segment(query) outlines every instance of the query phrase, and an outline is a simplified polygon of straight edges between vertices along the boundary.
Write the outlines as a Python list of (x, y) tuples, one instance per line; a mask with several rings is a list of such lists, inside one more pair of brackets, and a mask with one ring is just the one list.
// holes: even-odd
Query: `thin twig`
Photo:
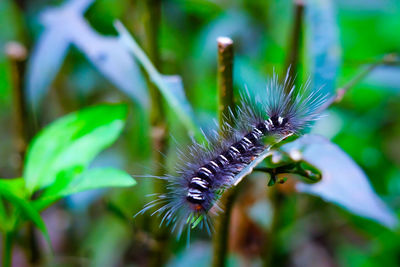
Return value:
[[(168, 133), (167, 124), (165, 120), (165, 109), (162, 95), (156, 85), (148, 79), (148, 85), (151, 103), (150, 110), (151, 135), (152, 139), (153, 151), (152, 159), (155, 167), (154, 175), (161, 176), (164, 174), (165, 157), (163, 156), (167, 150), (167, 139)], [(143, 46), (149, 58), (156, 68), (160, 69), (161, 62), (158, 44), (158, 37), (161, 14), (161, 0), (147, 0), (143, 2), (144, 7), (142, 19), (145, 33)], [(165, 226), (160, 226), (160, 220), (156, 218), (153, 222), (152, 229), (154, 233), (155, 245), (152, 249), (151, 266), (161, 266), (165, 263), (168, 253), (169, 234)], [(154, 180), (154, 192), (165, 192), (165, 180)]]
[(327, 101), (323, 107), (321, 107), (321, 111), (327, 108), (333, 104), (341, 102), (345, 94), (352, 88), (366, 77), (374, 70), (378, 67), (384, 65), (392, 65), (399, 64), (400, 60), (397, 54), (393, 53), (392, 54), (388, 54), (383, 56), (382, 59), (381, 59), (376, 62), (372, 64), (367, 66), (357, 74), (354, 78), (344, 85), (338, 89), (337, 88), (336, 94), (335, 94)]
[[(289, 69), (289, 77), (295, 77), (300, 53), (300, 49), (302, 38), (303, 17), (304, 11), (304, 4), (302, 0), (294, 0), (294, 20), (291, 33), (290, 45), (289, 46), (288, 56), (286, 59), (286, 66), (285, 71)], [(289, 86), (284, 90), (289, 90), (292, 88)], [(282, 75), (283, 79), (286, 75)]]
[(28, 116), (25, 101), (25, 96), (23, 86), (23, 81), (25, 66), (25, 61), (27, 56), (27, 52), (25, 47), (19, 43), (15, 42), (10, 42), (5, 46), (5, 51), (10, 63), (12, 78), (13, 107), (14, 122), (15, 132), (15, 139), (16, 149), (18, 153), (19, 157), (19, 163), (17, 167), (18, 171), (18, 176), (22, 175), (23, 161), (29, 140), (30, 136), (28, 132), (29, 124), (27, 120)]
[(233, 42), (231, 38), (225, 37), (220, 37), (217, 39), (218, 47), (218, 97), (218, 107), (219, 123), (221, 127), (226, 121), (230, 117), (229, 110), (233, 110), (233, 103), (234, 99), (233, 90), (233, 54), (234, 56), (233, 47)]
[(12, 256), (13, 238), (13, 233), (11, 232), (6, 232), (3, 236), (3, 248), (2, 261), (3, 267), (11, 267), (12, 260)]
[[(290, 83), (294, 83), (294, 78), (296, 74), (299, 59), (301, 42), (302, 40), (302, 32), (304, 12), (304, 2), (301, 0), (294, 0), (294, 19), (292, 27), (288, 56), (286, 59), (286, 69), (283, 71), (289, 70), (289, 77), (293, 80), (289, 80)], [(273, 266), (273, 265), (277, 243), (277, 234), (279, 231), (280, 224), (279, 223), (281, 215), (281, 208), (283, 204), (283, 197), (282, 193), (276, 190), (269, 190), (269, 199), (271, 203), (273, 211), (272, 214), (272, 222), (271, 227), (266, 234), (266, 241), (264, 245), (263, 262), (263, 266)], [(289, 84), (284, 89), (288, 95), (293, 84)], [(270, 173), (270, 184), (275, 178), (275, 174)], [(284, 78), (286, 75), (282, 75)]]
[[(27, 110), (26, 100), (24, 88), (24, 83), (23, 79), (25, 71), (27, 53), (26, 49), (22, 44), (15, 42), (10, 42), (5, 46), (5, 51), (10, 63), (12, 75), (13, 97), (13, 109), (15, 129), (15, 138), (16, 148), (19, 158), (17, 169), (18, 169), (18, 176), (22, 176), (24, 159), (28, 144), (34, 133), (33, 128), (28, 118), (30, 117)], [(30, 222), (28, 226), (28, 239), (30, 250), (30, 262), (33, 264), (40, 262), (41, 255), (34, 225)], [(8, 242), (12, 242), (9, 239)]]
[(233, 205), (235, 201), (237, 193), (237, 187), (233, 187), (225, 192), (221, 198), (220, 202), (224, 208), (224, 211), (220, 213), (216, 221), (215, 226), (215, 232), (213, 238), (213, 250), (212, 267), (222, 267), (226, 266), (226, 260), (228, 253), (229, 232), (230, 220)]
[(276, 252), (278, 245), (278, 229), (280, 228), (281, 212), (283, 204), (284, 199), (282, 193), (277, 190), (269, 190), (269, 197), (271, 202), (272, 208), (272, 221), (271, 226), (268, 232), (268, 244), (264, 246), (263, 259), (263, 266), (267, 267), (272, 266), (276, 266), (275, 262)]
[[(217, 39), (218, 45), (218, 94), (219, 98), (218, 107), (220, 128), (225, 123), (229, 123), (232, 118), (229, 114), (229, 109), (234, 111), (233, 77), (233, 41), (227, 37), (221, 37)], [(224, 267), (228, 249), (228, 237), (230, 216), (236, 193), (235, 187), (224, 193), (221, 199), (221, 203), (224, 208), (224, 212), (220, 214), (216, 221), (214, 238), (213, 243), (214, 246), (213, 251), (213, 257), (212, 266), (217, 267)]]
[[(143, 24), (145, 32), (143, 46), (149, 58), (156, 68), (160, 69), (160, 58), (158, 46), (158, 37), (160, 20), (161, 12), (161, 0), (147, 0), (144, 2), (145, 8), (143, 18)], [(161, 93), (158, 89), (155, 84), (149, 82), (148, 84), (150, 96), (151, 105), (150, 116), (152, 125), (163, 124), (164, 122), (164, 110)]]

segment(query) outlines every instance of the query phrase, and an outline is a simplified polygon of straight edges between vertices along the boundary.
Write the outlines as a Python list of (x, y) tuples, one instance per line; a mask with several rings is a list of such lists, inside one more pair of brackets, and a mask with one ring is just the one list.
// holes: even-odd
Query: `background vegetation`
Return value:
[[(176, 158), (176, 141), (183, 146), (189, 142), (189, 135), (199, 136), (199, 128), (208, 129), (217, 117), (217, 36), (230, 36), (234, 42), (234, 86), (236, 95), (244, 87), (262, 89), (273, 72), (284, 73), (290, 62), (300, 82), (311, 76), (312, 86), (330, 93), (344, 93), (314, 128), (313, 133), (324, 136), (320, 149), (312, 155), (304, 153), (304, 158), (335, 178), (338, 183), (325, 183), (322, 194), (307, 187), (294, 187), (293, 179), (274, 187), (267, 187), (267, 176), (261, 172), (247, 177), (241, 186), (232, 209), (227, 262), (231, 266), (271, 264), (275, 266), (400, 266), (400, 231), (393, 225), (400, 212), (400, 71), (398, 55), (400, 51), (400, 3), (395, 0), (315, 0), (301, 1), (279, 0), (252, 1), (194, 0), (125, 0), (23, 1), (1, 0), (0, 6), (0, 178), (0, 224), (3, 258), (12, 249), (13, 266), (43, 265), (48, 266), (134, 266), (167, 264), (171, 266), (208, 266), (212, 257), (212, 238), (202, 231), (194, 231), (190, 247), (186, 247), (186, 240), (176, 240), (150, 216), (133, 217), (150, 199), (146, 194), (163, 191), (163, 184), (140, 176), (148, 174), (159, 175), (173, 168)], [(318, 165), (317, 157), (326, 158), (325, 165)], [(327, 147), (337, 152), (326, 156)], [(303, 145), (304, 139), (294, 147)]]

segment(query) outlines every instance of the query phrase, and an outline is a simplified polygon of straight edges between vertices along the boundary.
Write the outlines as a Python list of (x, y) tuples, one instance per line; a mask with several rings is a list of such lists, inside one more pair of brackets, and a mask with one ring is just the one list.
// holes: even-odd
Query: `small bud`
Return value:
[(302, 158), (302, 156), (301, 151), (300, 151), (296, 149), (295, 149), (291, 151), (290, 151), (289, 155), (292, 160), (296, 161), (300, 161)]
[(5, 52), (8, 57), (14, 60), (22, 61), (22, 60), (26, 59), (27, 53), (26, 47), (21, 44), (21, 43), (13, 41), (9, 41), (5, 46)]

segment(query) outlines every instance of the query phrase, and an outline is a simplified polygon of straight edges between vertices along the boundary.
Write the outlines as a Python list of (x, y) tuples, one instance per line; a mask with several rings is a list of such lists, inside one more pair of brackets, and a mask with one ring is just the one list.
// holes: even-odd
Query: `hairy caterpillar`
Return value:
[(263, 94), (259, 93), (255, 96), (246, 95), (242, 97), (237, 109), (238, 115), (233, 117), (233, 125), (225, 124), (219, 132), (215, 131), (207, 136), (207, 144), (195, 142), (185, 151), (180, 153), (181, 163), (177, 165), (176, 175), (170, 175), (160, 178), (168, 181), (167, 194), (159, 194), (155, 200), (147, 204), (140, 214), (154, 207), (161, 206), (152, 214), (158, 214), (163, 217), (161, 223), (173, 224), (173, 231), (177, 230), (179, 236), (186, 225), (189, 230), (197, 225), (203, 226), (210, 232), (211, 224), (210, 215), (221, 210), (217, 203), (223, 191), (234, 185), (236, 175), (259, 155), (267, 147), (262, 141), (267, 137), (278, 140), (293, 134), (300, 134), (310, 126), (311, 122), (317, 119), (327, 98), (318, 92), (312, 92), (309, 87), (309, 82), (300, 88), (294, 87), (292, 79), (287, 75), (284, 83), (280, 84), (276, 75), (274, 75)]

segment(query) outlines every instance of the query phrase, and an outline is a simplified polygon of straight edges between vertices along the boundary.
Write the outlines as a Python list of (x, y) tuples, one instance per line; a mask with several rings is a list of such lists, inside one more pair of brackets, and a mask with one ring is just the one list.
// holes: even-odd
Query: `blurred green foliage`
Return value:
[[(190, 104), (199, 125), (204, 129), (213, 125), (212, 119), (216, 118), (216, 37), (228, 34), (235, 42), (235, 62), (234, 79), (236, 92), (247, 86), (261, 91), (272, 72), (282, 73), (286, 67), (285, 62), (289, 50), (293, 20), (293, 1), (285, 0), (251, 1), (197, 0), (164, 0), (162, 4), (162, 12), (157, 45), (162, 59), (156, 70), (165, 75), (180, 75)], [(91, 41), (81, 46), (74, 38), (59, 65), (49, 70), (54, 72), (53, 78), (41, 71), (43, 61), (38, 62), (37, 72), (49, 81), (35, 114), (35, 129), (42, 129), (51, 122), (68, 113), (101, 103), (127, 103), (129, 110), (122, 136), (111, 146), (94, 158), (101, 150), (113, 142), (123, 129), (119, 127), (108, 142), (104, 141), (107, 135), (99, 134), (99, 141), (107, 144), (89, 148), (97, 150), (71, 172), (80, 172), (89, 166), (96, 172), (112, 165), (111, 173), (102, 172), (105, 176), (94, 174), (100, 181), (107, 181), (107, 175), (126, 177), (127, 173), (120, 173), (117, 168), (138, 176), (153, 173), (157, 163), (152, 162), (152, 133), (147, 109), (138, 104), (136, 86), (143, 86), (142, 92), (146, 92), (144, 81), (146, 69), (121, 74), (121, 63), (112, 68), (102, 68), (102, 65), (113, 52), (103, 55), (104, 48)], [(134, 188), (123, 190), (96, 190), (69, 197), (42, 213), (54, 250), (54, 258), (48, 261), (45, 255), (42, 260), (51, 266), (84, 264), (88, 262), (95, 266), (149, 265), (154, 240), (151, 217), (143, 216), (132, 218), (149, 199), (146, 195), (153, 192), (153, 179), (138, 178), (138, 184)], [(317, 84), (329, 83), (330, 90), (345, 85), (367, 66), (381, 60), (385, 54), (400, 53), (400, 3), (396, 0), (312, 0), (305, 11), (298, 77), (302, 80), (324, 67), (321, 80)], [(400, 215), (400, 65), (377, 66), (365, 79), (351, 88), (340, 103), (334, 105), (316, 125), (313, 132), (324, 136), (339, 146), (363, 169), (375, 190), (396, 213)], [(373, 222), (356, 216), (314, 197), (301, 194), (294, 194), (288, 189), (280, 209), (280, 224), (275, 252), (276, 265), (305, 266), (400, 266), (400, 232), (389, 230)], [(41, 23), (41, 14), (50, 7), (58, 7), (67, 2), (54, 0), (32, 1), (1, 0), (0, 5), (0, 148), (0, 177), (22, 177), (19, 171), (22, 161), (16, 150), (13, 105), (13, 61), (6, 56), (5, 47), (8, 42), (17, 41), (27, 46), (29, 61), (45, 29)], [(256, 175), (247, 179), (233, 212), (229, 265), (260, 265), (266, 240), (259, 240), (268, 230), (271, 205), (268, 201), (265, 176)], [(119, 20), (128, 28), (140, 45), (145, 46), (146, 34), (143, 21), (147, 18), (143, 0), (97, 0), (87, 7), (83, 22), (98, 40), (118, 41), (114, 21)], [(203, 265), (210, 261), (210, 238), (203, 233), (195, 232), (192, 241), (192, 246), (185, 248), (185, 240), (169, 242), (170, 266), (194, 266), (199, 254), (203, 256), (197, 263)], [(171, 135), (183, 146), (189, 141), (187, 128), (169, 105), (164, 114)], [(15, 259), (19, 255), (28, 255), (27, 237), (21, 232), (16, 241), (14, 260), (22, 266), (29, 265), (28, 259)], [(107, 124), (108, 117), (112, 112), (105, 111), (87, 119), (89, 128)], [(167, 152), (165, 167), (170, 170), (176, 161), (176, 143), (171, 139)], [(68, 141), (63, 130), (46, 138), (38, 151), (58, 140)], [(43, 60), (55, 60), (55, 51), (62, 46), (54, 46), (43, 51)], [(128, 60), (123, 66), (140, 66), (129, 54), (118, 51), (120, 58)], [(85, 155), (78, 144), (68, 157), (71, 162)], [(34, 168), (43, 165), (51, 173), (51, 161), (40, 156)], [(16, 194), (22, 201), (12, 196), (6, 201), (24, 207), (23, 196), (16, 190)], [(312, 18), (320, 16), (330, 26), (319, 29)], [(25, 208), (30, 219), (41, 225), (37, 216)], [(41, 188), (40, 183), (33, 183), (28, 187), (31, 191)], [(67, 194), (61, 190), (52, 188), (61, 197)], [(93, 189), (92, 184), (82, 184), (84, 189)], [(75, 28), (74, 36), (80, 36), (79, 28)], [(117, 43), (110, 43), (111, 51), (117, 47)], [(69, 175), (71, 169), (60, 175)], [(352, 177), (342, 177), (350, 182)], [(357, 187), (351, 191), (357, 193)]]

